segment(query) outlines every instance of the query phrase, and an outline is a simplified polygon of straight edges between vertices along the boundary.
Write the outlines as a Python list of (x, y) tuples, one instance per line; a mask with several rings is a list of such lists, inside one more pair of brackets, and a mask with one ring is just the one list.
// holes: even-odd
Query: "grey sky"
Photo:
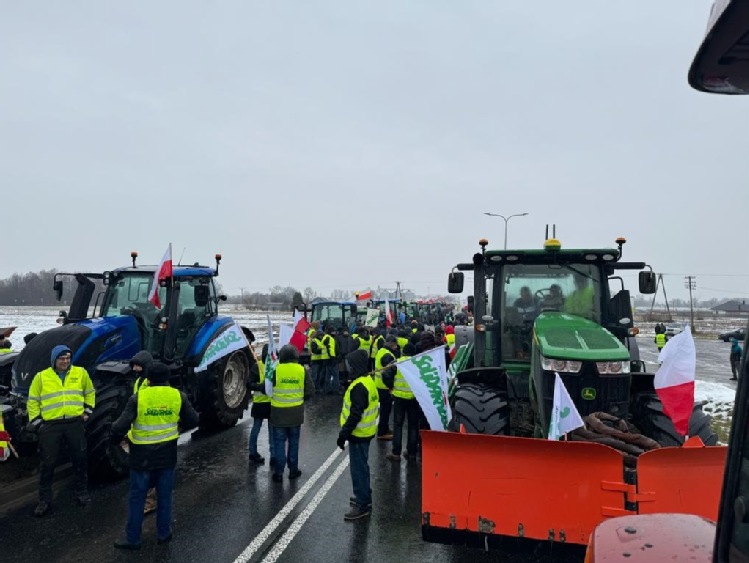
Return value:
[(682, 274), (697, 273), (700, 298), (744, 294), (749, 272), (737, 249), (745, 238), (747, 204), (746, 99), (697, 94), (687, 86), (686, 74), (707, 22), (711, 0), (612, 3), (595, 0), (559, 2), (420, 1), (179, 2), (3, 2), (0, 23), (0, 171), (5, 241), (0, 275), (49, 268), (101, 270), (127, 264), (130, 249), (139, 249), (143, 263), (156, 263), (171, 240), (176, 260), (185, 246), (185, 262), (211, 263), (216, 250), (224, 254), (221, 282), (228, 292), (264, 290), (275, 284), (330, 290), (402, 283), (418, 292), (445, 292), (449, 267), (469, 259), (482, 235), (501, 248), (504, 223), (481, 213), (531, 213), (510, 222), (510, 246), (541, 246), (545, 223), (554, 223), (565, 247), (612, 246), (615, 236), (627, 235), (626, 258), (651, 262), (655, 270), (680, 275), (667, 278), (669, 295), (684, 295)]

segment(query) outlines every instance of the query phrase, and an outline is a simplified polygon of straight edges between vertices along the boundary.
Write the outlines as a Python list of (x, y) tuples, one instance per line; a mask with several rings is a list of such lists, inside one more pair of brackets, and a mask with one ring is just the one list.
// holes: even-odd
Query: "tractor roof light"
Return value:
[(622, 249), (623, 245), (627, 242), (625, 237), (618, 237), (614, 240), (618, 246), (619, 254), (620, 258), (622, 255)]
[(488, 239), (484, 238), (481, 238), (479, 241), (479, 246), (480, 244), (482, 254), (485, 253), (487, 247), (489, 242)]
[(136, 266), (136, 260), (138, 256), (138, 252), (136, 251), (131, 251), (130, 256), (132, 260), (132, 265), (134, 269)]

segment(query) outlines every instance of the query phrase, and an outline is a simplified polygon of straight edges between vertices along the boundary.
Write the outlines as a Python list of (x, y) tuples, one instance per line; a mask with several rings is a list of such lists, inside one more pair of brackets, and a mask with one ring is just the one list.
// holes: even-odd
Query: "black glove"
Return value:
[(337, 445), (341, 450), (345, 450), (345, 448), (346, 438), (339, 436), (337, 440)]
[(26, 431), (34, 434), (38, 432), (42, 425), (43, 421), (41, 417), (37, 417), (37, 418), (27, 424), (25, 429)]

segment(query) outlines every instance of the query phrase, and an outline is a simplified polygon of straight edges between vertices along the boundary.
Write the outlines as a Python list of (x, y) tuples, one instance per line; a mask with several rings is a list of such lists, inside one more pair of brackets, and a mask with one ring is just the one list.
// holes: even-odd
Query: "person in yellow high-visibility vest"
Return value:
[(248, 389), (253, 392), (253, 400), (251, 412), (253, 423), (249, 438), (249, 462), (256, 464), (265, 464), (265, 458), (259, 454), (257, 445), (263, 422), (267, 419), (270, 456), (270, 464), (272, 468), (275, 464), (275, 459), (272, 426), (270, 422), (271, 404), (271, 398), (266, 394), (265, 383), (265, 366), (268, 354), (268, 343), (262, 347), (261, 358), (251, 369), (247, 384)]
[(75, 475), (76, 499), (81, 506), (92, 502), (87, 489), (87, 445), (85, 423), (95, 407), (95, 390), (86, 369), (71, 365), (71, 350), (67, 346), (59, 345), (53, 348), (50, 356), (51, 366), (35, 375), (30, 386), (27, 404), (30, 430), (39, 432), (40, 467), (39, 502), (34, 511), (34, 516), (41, 517), (48, 512), (52, 499), (52, 486), (55, 469), (63, 443), (67, 444)]
[(354, 495), (351, 499), (351, 510), (344, 515), (344, 519), (349, 521), (369, 516), (372, 508), (372, 493), (370, 485), (370, 470), (368, 462), (370, 444), (376, 433), (379, 413), (379, 394), (371, 373), (368, 373), (368, 354), (363, 350), (355, 350), (346, 356), (347, 371), (353, 379), (344, 396), (340, 420), (341, 429), (337, 441), (338, 448), (345, 449), (345, 443), (349, 442), (350, 471)]
[(655, 336), (654, 341), (656, 344), (658, 351), (661, 351), (662, 349), (665, 345), (668, 339), (665, 333), (657, 333)]
[(388, 336), (384, 341), (383, 347), (379, 349), (375, 357), (375, 384), (378, 390), (380, 405), (380, 417), (377, 434), (377, 440), (391, 440), (393, 437), (389, 421), (392, 409), (392, 399), (391, 390), (385, 382), (383, 378), (394, 378), (396, 371), (395, 363), (399, 354), (397, 338), (393, 336)]
[[(407, 450), (402, 454), (407, 458), (416, 458), (419, 438), (419, 426), (422, 412), (413, 392), (399, 368), (392, 379), (386, 375), (383, 379), (387, 386), (392, 386), (393, 406), (393, 428), (392, 449), (390, 453), (386, 454), (386, 458), (392, 461), (401, 461), (403, 427), (406, 420), (408, 425), (407, 436)], [(399, 361), (414, 355), (416, 351), (415, 346), (409, 342), (405, 347)]]
[(272, 478), (274, 482), (282, 482), (284, 470), (288, 464), (290, 480), (297, 479), (300, 475), (298, 455), (301, 426), (304, 422), (304, 401), (315, 394), (315, 386), (308, 372), (299, 362), (299, 351), (292, 345), (287, 344), (280, 349), (278, 358), (279, 362), (275, 370), (271, 400), (271, 412), (270, 419), (273, 429), (275, 463)]
[(322, 343), (329, 359), (325, 362), (322, 390), (325, 394), (340, 394), (341, 389), (338, 372), (338, 365), (339, 359), (337, 351), (336, 330), (332, 324), (328, 324), (325, 328), (325, 335), (322, 339)]
[[(136, 377), (133, 386), (133, 393), (137, 393), (140, 389), (148, 387), (147, 369), (154, 361), (153, 357), (150, 352), (143, 350), (135, 354), (131, 359), (129, 363), (131, 369), (134, 373)], [(144, 508), (144, 514), (150, 514), (156, 511), (157, 507), (157, 499), (155, 487), (151, 487), (148, 492)]]
[(138, 392), (130, 397), (120, 417), (111, 426), (111, 440), (117, 444), (126, 433), (130, 441), (130, 482), (129, 507), (125, 538), (115, 540), (115, 548), (130, 550), (140, 549), (143, 517), (147, 490), (155, 485), (158, 502), (157, 511), (157, 543), (162, 544), (170, 542), (172, 538), (172, 497), (177, 456), (177, 443), (180, 428), (186, 431), (198, 425), (199, 414), (194, 410), (185, 394), (169, 385), (170, 369), (161, 362), (151, 364), (147, 370), (148, 386), (140, 388)]

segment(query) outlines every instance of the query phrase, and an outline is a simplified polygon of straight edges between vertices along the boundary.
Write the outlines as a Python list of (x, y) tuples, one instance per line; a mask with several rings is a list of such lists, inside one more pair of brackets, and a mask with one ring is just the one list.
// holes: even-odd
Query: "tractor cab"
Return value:
[(344, 327), (348, 327), (351, 331), (352, 326), (356, 326), (357, 314), (358, 312), (356, 303), (351, 301), (319, 301), (311, 304), (311, 322), (318, 321), (321, 329), (328, 325), (332, 325), (339, 333)]

